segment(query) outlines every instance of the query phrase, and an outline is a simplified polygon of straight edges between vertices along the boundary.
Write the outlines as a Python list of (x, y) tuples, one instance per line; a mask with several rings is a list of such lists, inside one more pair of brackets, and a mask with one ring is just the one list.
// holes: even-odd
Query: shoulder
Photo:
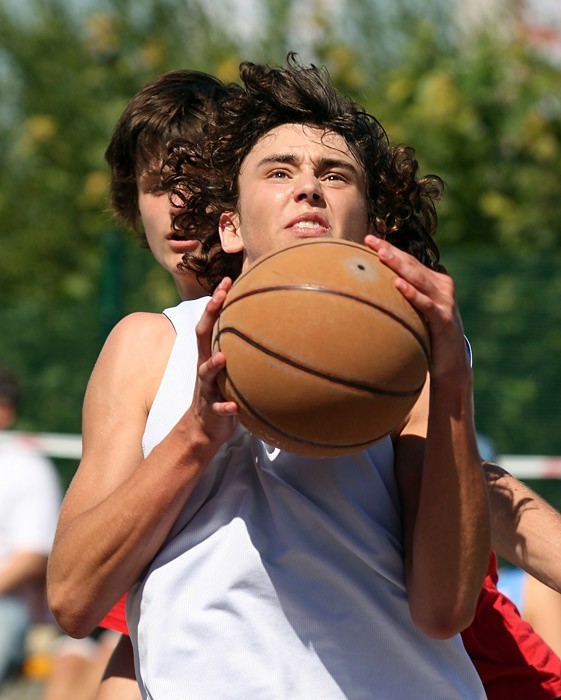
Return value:
[(136, 312), (125, 317), (113, 328), (106, 340), (98, 359), (98, 363), (108, 358), (113, 363), (122, 360), (124, 365), (131, 365), (137, 360), (141, 361), (145, 357), (152, 359), (151, 354), (154, 350), (159, 354), (163, 351), (169, 354), (169, 350), (175, 339), (175, 330), (168, 318), (162, 314), (140, 312)]
[(121, 319), (114, 327), (107, 338), (105, 345), (117, 346), (123, 343), (134, 345), (143, 342), (156, 342), (166, 336), (173, 337), (174, 332), (169, 320), (164, 314), (143, 312), (135, 312)]
[(162, 314), (136, 312), (125, 317), (117, 323), (108, 336), (95, 364), (86, 393), (86, 405), (92, 397), (100, 394), (114, 402), (126, 398), (127, 402), (137, 393), (134, 403), (137, 407), (146, 406), (146, 402), (156, 389), (170, 354), (176, 336), (173, 324)]

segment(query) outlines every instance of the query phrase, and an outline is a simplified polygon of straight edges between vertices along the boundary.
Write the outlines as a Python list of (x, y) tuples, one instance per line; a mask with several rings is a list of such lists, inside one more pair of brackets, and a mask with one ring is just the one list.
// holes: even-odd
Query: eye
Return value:
[(348, 179), (343, 173), (331, 171), (324, 176), (324, 180), (328, 182), (347, 182)]
[(288, 173), (284, 170), (274, 170), (269, 173), (269, 178), (272, 179), (284, 179), (288, 177)]

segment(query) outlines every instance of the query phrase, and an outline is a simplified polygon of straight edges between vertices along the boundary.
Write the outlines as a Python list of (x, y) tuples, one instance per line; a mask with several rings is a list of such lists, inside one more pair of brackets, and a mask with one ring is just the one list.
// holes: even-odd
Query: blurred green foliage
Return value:
[(0, 359), (17, 369), (25, 382), (27, 397), (21, 428), (78, 433), (82, 398), (88, 376), (107, 332), (121, 315), (136, 309), (158, 310), (177, 301), (173, 285), (132, 237), (116, 230), (107, 211), (108, 176), (103, 155), (114, 124), (129, 98), (147, 81), (169, 69), (190, 68), (212, 72), (226, 81), (235, 80), (240, 59), (282, 63), (288, 50), (296, 50), (304, 60), (327, 64), (337, 85), (363, 102), (383, 123), (393, 141), (415, 145), (422, 170), (439, 173), (447, 183), (446, 197), (440, 206), (442, 259), (456, 278), (467, 333), (475, 350), (477, 427), (492, 437), (499, 452), (561, 454), (560, 410), (556, 394), (561, 382), (561, 275), (559, 205), (561, 194), (561, 77), (559, 68), (512, 35), (495, 31), (460, 32), (453, 22), (454, 3), (432, 0), (420, 4), (411, 0), (349, 0), (340, 7), (322, 0), (306, 2), (262, 0), (244, 17), (231, 1), (206, 3), (195, 0), (103, 0), (75, 5), (69, 0), (28, 0), (23, 5), (0, 2)]
[(472, 345), (474, 365), (476, 420), (479, 430), (491, 436), (498, 453), (561, 455), (559, 392), (561, 384), (561, 264), (557, 256), (537, 252), (525, 255), (503, 251), (491, 251), (483, 249), (456, 249), (444, 255), (444, 262), (455, 279), (465, 332)]

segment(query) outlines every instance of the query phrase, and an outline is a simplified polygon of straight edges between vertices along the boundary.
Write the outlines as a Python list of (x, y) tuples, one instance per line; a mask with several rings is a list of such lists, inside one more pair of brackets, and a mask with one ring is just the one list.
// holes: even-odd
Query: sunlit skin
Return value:
[(245, 250), (245, 268), (262, 254), (278, 249), (297, 240), (321, 237), (364, 242), (365, 234), (373, 229), (369, 227), (366, 199), (366, 184), (364, 170), (349, 149), (343, 137), (335, 133), (299, 124), (284, 124), (272, 130), (259, 140), (244, 160), (239, 175), (239, 195), (238, 212), (225, 212), (220, 218), (220, 229), (222, 244), (227, 253)]
[(172, 276), (182, 300), (198, 298), (206, 294), (205, 290), (200, 286), (192, 273), (179, 270), (178, 265), (182, 260), (184, 254), (196, 250), (199, 245), (199, 241), (182, 238), (172, 227), (173, 214), (177, 211), (170, 203), (168, 193), (162, 189), (161, 185), (159, 166), (141, 172), (137, 178), (138, 204), (140, 216), (150, 250), (156, 259)]

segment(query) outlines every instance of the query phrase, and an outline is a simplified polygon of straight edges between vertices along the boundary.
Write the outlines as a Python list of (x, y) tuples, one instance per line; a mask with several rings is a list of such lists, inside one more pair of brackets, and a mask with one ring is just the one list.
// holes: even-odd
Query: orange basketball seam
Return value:
[(230, 333), (236, 336), (258, 350), (282, 363), (313, 376), (323, 379), (332, 383), (376, 395), (383, 395), (391, 397), (407, 397), (417, 395), (424, 385), (424, 380), (420, 386), (410, 390), (402, 391), (391, 390), (363, 384), (339, 377), (334, 376), (324, 372), (319, 371), (297, 362), (270, 349), (265, 347), (235, 328), (227, 326), (218, 330), (217, 340), (220, 344), (220, 337), (226, 333)]
[(369, 446), (387, 435), (387, 432), (376, 436), (364, 441), (348, 443), (327, 443), (305, 439), (285, 430), (268, 420), (262, 413), (255, 411), (238, 390), (230, 377), (229, 379), (230, 385), (236, 395), (236, 402), (241, 401), (243, 404), (245, 412), (251, 415), (262, 424), (268, 426), (279, 435), (281, 435), (291, 441), (306, 445), (323, 449), (338, 450), (349, 450), (360, 449)]
[(366, 305), (379, 311), (390, 318), (395, 321), (409, 332), (415, 339), (421, 348), (428, 362), (429, 360), (429, 351), (422, 338), (416, 330), (396, 314), (384, 307), (380, 305), (358, 296), (349, 293), (322, 287), (315, 285), (299, 285), (292, 284), (288, 285), (278, 285), (267, 287), (262, 287), (256, 290), (251, 290), (243, 293), (230, 301), (223, 309), (229, 308), (243, 299), (265, 293), (280, 291), (308, 291), (328, 294), (352, 300)]

